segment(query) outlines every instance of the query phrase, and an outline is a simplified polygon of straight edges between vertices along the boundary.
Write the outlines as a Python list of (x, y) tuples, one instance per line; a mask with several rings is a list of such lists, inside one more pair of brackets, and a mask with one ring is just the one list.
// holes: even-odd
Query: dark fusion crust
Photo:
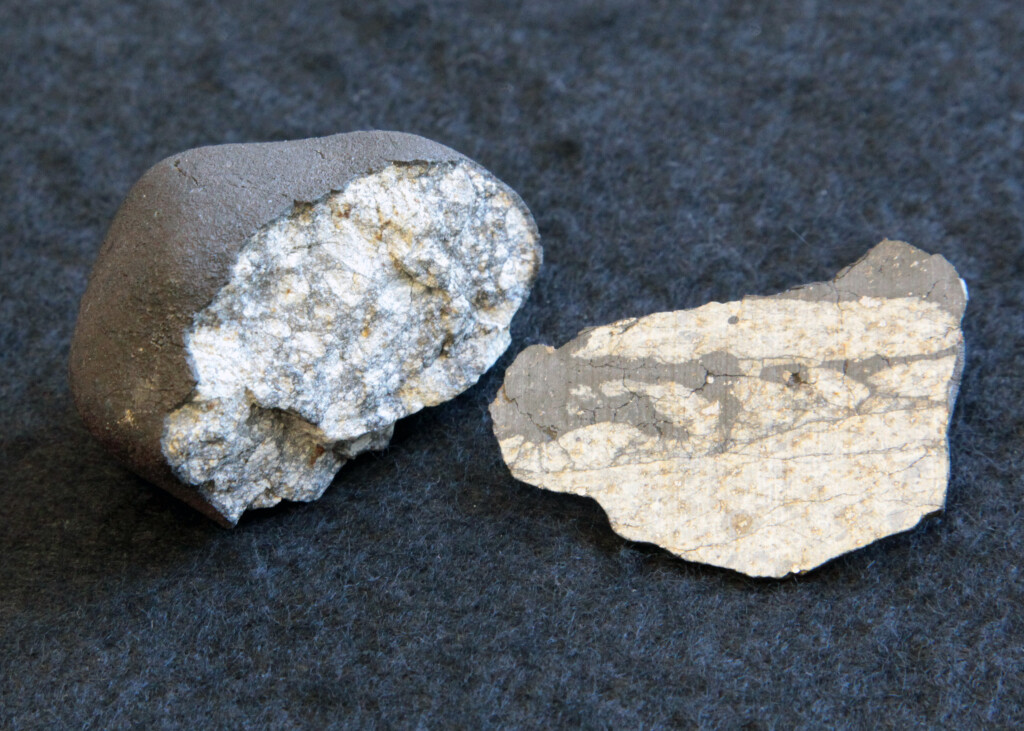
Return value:
[(285, 142), (222, 145), (191, 149), (156, 163), (133, 187), (115, 217), (102, 246), (83, 297), (70, 351), (69, 378), (76, 406), (90, 432), (126, 466), (222, 524), (230, 525), (195, 489), (176, 480), (163, 457), (160, 444), (166, 415), (186, 400), (195, 385), (184, 351), (184, 332), (227, 282), (244, 241), (263, 225), (286, 212), (297, 202), (313, 202), (357, 177), (379, 170), (393, 162), (445, 162), (466, 159), (447, 147), (411, 134), (372, 131)]

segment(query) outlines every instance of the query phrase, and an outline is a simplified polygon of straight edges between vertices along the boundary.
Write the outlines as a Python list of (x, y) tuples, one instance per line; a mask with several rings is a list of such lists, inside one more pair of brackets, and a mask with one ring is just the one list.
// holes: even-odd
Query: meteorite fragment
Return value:
[(510, 367), (491, 411), (503, 456), (517, 479), (552, 490), (591, 496), (603, 506), (614, 529), (627, 538), (659, 544), (681, 557), (759, 576), (777, 577), (810, 569), (838, 555), (908, 528), (944, 506), (949, 467), (947, 432), (963, 362), (963, 337), (959, 325), (967, 300), (966, 287), (947, 260), (900, 242), (884, 241), (832, 281), (800, 287), (781, 294), (706, 305), (693, 310), (659, 313), (588, 330), (560, 349), (535, 345), (523, 351)]
[(519, 196), (476, 163), (443, 146), (413, 135), (388, 132), (361, 132), (299, 141), (205, 147), (174, 155), (151, 168), (132, 189), (110, 227), (84, 296), (71, 350), (70, 375), (75, 402), (90, 431), (130, 468), (223, 523), (234, 524), (245, 509), (320, 497), (344, 462), (362, 451), (385, 447), (399, 418), (450, 399), (475, 383), (509, 345), (509, 322), (526, 297), (541, 258), (536, 225)]

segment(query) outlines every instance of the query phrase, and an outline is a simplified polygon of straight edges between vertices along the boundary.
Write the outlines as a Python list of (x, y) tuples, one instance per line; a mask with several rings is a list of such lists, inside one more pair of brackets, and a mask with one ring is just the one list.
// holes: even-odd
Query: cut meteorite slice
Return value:
[(442, 146), (411, 135), (375, 132), (282, 143), (218, 146), (188, 151), (157, 164), (133, 188), (110, 229), (84, 297), (70, 357), (71, 382), (77, 405), (90, 429), (129, 466), (223, 523), (234, 524), (245, 509), (319, 497), (347, 458), (387, 444), (397, 419), (452, 398), (476, 382), (509, 345), (509, 321), (525, 299), (540, 262), (537, 229), (527, 208), (513, 191), (475, 163)]
[(516, 478), (547, 489), (593, 497), (604, 507), (615, 530), (629, 539), (655, 543), (684, 558), (759, 576), (777, 577), (808, 570), (836, 556), (911, 527), (943, 507), (949, 468), (947, 430), (963, 363), (963, 337), (959, 326), (967, 299), (965, 285), (947, 261), (900, 242), (884, 241), (832, 281), (797, 288), (781, 294), (652, 315), (589, 330), (558, 350), (535, 345), (523, 351), (509, 369), (491, 412), (503, 456)]

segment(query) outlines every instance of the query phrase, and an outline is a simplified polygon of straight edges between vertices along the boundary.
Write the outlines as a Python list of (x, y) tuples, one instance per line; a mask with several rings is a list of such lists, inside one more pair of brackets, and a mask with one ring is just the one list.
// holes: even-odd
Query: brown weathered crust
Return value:
[(158, 162), (134, 185), (114, 219), (96, 261), (81, 306), (71, 346), (68, 372), (75, 404), (90, 432), (126, 466), (225, 526), (230, 524), (193, 488), (176, 480), (163, 456), (160, 443), (166, 415), (187, 399), (195, 384), (185, 355), (184, 334), (196, 316), (226, 283), (244, 241), (260, 227), (288, 210), (297, 202), (313, 202), (350, 181), (394, 162), (441, 162), (465, 159), (458, 152), (423, 138), (405, 133), (372, 131), (285, 142), (222, 145), (191, 149)]

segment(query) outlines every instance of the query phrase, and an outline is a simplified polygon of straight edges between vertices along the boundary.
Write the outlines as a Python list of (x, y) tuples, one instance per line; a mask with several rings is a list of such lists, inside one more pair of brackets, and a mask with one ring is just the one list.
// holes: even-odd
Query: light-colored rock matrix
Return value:
[(630, 539), (655, 543), (686, 559), (733, 569), (754, 576), (779, 577), (808, 570), (834, 557), (913, 526), (944, 506), (949, 467), (947, 432), (963, 362), (963, 338), (959, 325), (966, 303), (966, 287), (946, 260), (900, 242), (884, 241), (832, 281), (797, 288), (781, 294), (706, 305), (693, 310), (659, 313), (588, 330), (562, 348), (533, 346), (520, 353), (490, 409), (504, 459), (517, 479), (551, 490), (594, 497), (604, 508), (615, 531)]
[(322, 494), (344, 461), (361, 452), (386, 447), (397, 419), (448, 400), (474, 383), (508, 347), (510, 319), (526, 297), (538, 263), (537, 237), (531, 221), (500, 183), (472, 162), (432, 164), (396, 164), (350, 182), (343, 190), (295, 209), (260, 229), (244, 246), (227, 284), (198, 316), (184, 339), (197, 385), (192, 398), (168, 416), (162, 444), (168, 461), (181, 481), (199, 486), (208, 500), (232, 522), (247, 508), (272, 506), (281, 500), (314, 500)]

